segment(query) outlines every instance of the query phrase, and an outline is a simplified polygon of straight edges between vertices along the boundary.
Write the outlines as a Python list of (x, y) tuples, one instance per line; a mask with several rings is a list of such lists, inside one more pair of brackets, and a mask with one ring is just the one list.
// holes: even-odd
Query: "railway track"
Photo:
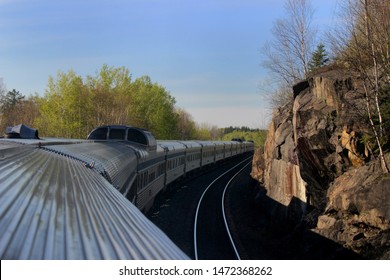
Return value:
[(225, 198), (227, 190), (234, 180), (251, 162), (251, 156), (234, 166), (213, 180), (203, 192), (199, 200), (195, 215), (193, 240), (194, 238), (194, 259), (241, 259), (232, 235), (226, 214), (225, 207)]

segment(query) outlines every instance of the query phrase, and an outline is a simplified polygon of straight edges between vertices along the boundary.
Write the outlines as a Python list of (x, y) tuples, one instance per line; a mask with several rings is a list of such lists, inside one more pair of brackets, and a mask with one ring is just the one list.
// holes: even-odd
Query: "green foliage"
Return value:
[(222, 131), (223, 129), (223, 134), (227, 134), (231, 133), (235, 131), (244, 132), (255, 132), (259, 130), (257, 129), (252, 129), (248, 127), (244, 126), (240, 127), (234, 127), (230, 126), (230, 127), (223, 128)]
[(158, 139), (172, 139), (177, 137), (177, 115), (174, 110), (175, 100), (162, 86), (152, 82), (148, 76), (137, 79), (133, 82), (129, 70), (124, 67), (115, 68), (104, 65), (94, 76), (89, 76), (84, 80), (73, 71), (67, 73), (59, 72), (55, 79), (50, 76), (45, 96), (39, 100), (40, 116), (35, 120), (35, 125), (42, 135), (54, 137), (85, 138), (90, 131), (97, 126), (111, 124), (124, 124), (142, 127), (151, 131)]
[(198, 127), (196, 131), (195, 138), (195, 139), (200, 140), (213, 140), (211, 135), (211, 131), (206, 127)]
[[(385, 84), (380, 90), (380, 96), (379, 101), (382, 118), (383, 129), (383, 133), (379, 136), (380, 143), (385, 151), (386, 150), (390, 149), (390, 90), (390, 86)], [(377, 142), (373, 133), (365, 133), (362, 137), (361, 142), (371, 149), (371, 151), (376, 157), (379, 153), (379, 147)], [(379, 120), (378, 115), (373, 115), (373, 121), (377, 130), (380, 131), (380, 124)]]
[[(253, 140), (259, 147), (264, 142), (265, 136), (264, 131), (254, 130), (247, 127), (232, 127), (221, 129), (207, 124), (197, 125), (186, 111), (182, 109), (175, 108), (176, 101), (164, 87), (152, 81), (150, 77), (144, 76), (133, 80), (129, 70), (124, 67), (111, 67), (106, 64), (92, 76), (82, 77), (71, 70), (67, 72), (58, 72), (56, 77), (49, 77), (48, 84), (44, 96), (35, 96), (27, 99), (15, 90), (6, 95), (1, 94), (1, 110), (0, 114), (3, 127), (3, 119), (9, 126), (23, 123), (38, 129), (40, 136), (47, 137), (72, 138), (84, 139), (91, 130), (98, 126), (112, 124), (124, 124), (144, 128), (152, 132), (157, 139), (206, 140), (230, 140), (234, 138), (242, 138), (248, 140)], [(11, 109), (6, 112), (4, 108), (13, 108)]]
[(265, 140), (266, 140), (267, 132), (266, 130), (243, 130), (245, 131), (238, 130), (234, 130), (234, 131), (224, 134), (221, 140), (228, 141), (229, 141), (234, 138), (238, 138), (247, 141), (254, 141), (255, 147), (260, 147), (264, 146)]
[(390, 125), (390, 85), (388, 84), (381, 88), (380, 93), (380, 106), (385, 125), (389, 127)]
[(324, 44), (320, 43), (321, 44), (317, 45), (317, 49), (313, 52), (312, 57), (309, 63), (309, 71), (311, 72), (327, 64), (329, 60)]
[(174, 104), (175, 106), (175, 99), (167, 92), (165, 88), (155, 83), (152, 83), (150, 78), (147, 75), (136, 80), (133, 84), (132, 90), (133, 94), (133, 104), (132, 108), (135, 115), (135, 123), (140, 127), (150, 130), (160, 139), (173, 139), (177, 138), (178, 117), (175, 111)]
[(88, 119), (88, 115), (86, 94), (84, 94), (85, 88), (81, 77), (76, 75), (75, 71), (69, 71), (68, 74), (59, 72), (55, 81), (51, 76), (49, 79), (48, 86), (44, 97), (39, 100), (40, 117), (36, 119), (36, 126), (40, 132), (47, 136), (55, 137), (84, 138), (83, 133), (85, 136), (85, 124)]

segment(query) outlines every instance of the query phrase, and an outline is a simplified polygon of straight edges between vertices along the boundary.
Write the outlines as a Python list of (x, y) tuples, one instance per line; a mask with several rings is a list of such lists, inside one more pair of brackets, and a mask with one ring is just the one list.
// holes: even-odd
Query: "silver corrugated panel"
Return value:
[(105, 176), (120, 192), (126, 195), (136, 176), (137, 162), (137, 156), (134, 147), (130, 147), (120, 142), (87, 142), (71, 145), (61, 145), (45, 146), (45, 149), (52, 151), (78, 159), (89, 165), (93, 166), (94, 169)]
[(0, 147), (0, 150), (3, 150), (15, 148), (20, 148), (24, 146), (23, 144), (12, 141), (8, 141), (4, 139), (0, 139), (2, 140)]
[(0, 149), (0, 259), (184, 259), (188, 258), (167, 236), (148, 220), (144, 217), (142, 213), (101, 176), (92, 170), (84, 166), (80, 161), (28, 145), (25, 149), (15, 150), (11, 153), (5, 152), (9, 149)]

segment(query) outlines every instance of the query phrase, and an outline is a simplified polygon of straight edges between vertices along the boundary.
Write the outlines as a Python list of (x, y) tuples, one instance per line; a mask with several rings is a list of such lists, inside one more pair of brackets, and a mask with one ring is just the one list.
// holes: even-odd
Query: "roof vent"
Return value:
[(19, 125), (11, 127), (7, 127), (5, 133), (5, 138), (12, 138), (31, 139), (39, 139), (38, 134), (38, 130), (34, 129), (22, 124)]

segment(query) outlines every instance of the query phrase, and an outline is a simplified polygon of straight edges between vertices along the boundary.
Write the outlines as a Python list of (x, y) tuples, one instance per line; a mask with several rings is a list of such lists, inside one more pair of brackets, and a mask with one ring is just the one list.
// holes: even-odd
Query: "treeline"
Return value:
[(179, 125), (181, 116), (186, 113), (179, 114), (175, 106), (175, 100), (163, 86), (152, 82), (148, 76), (141, 77), (133, 80), (129, 70), (124, 67), (111, 67), (104, 64), (101, 69), (97, 71), (95, 75), (84, 78), (72, 71), (64, 72), (59, 72), (55, 78), (49, 77), (47, 88), (43, 97), (38, 95), (27, 97), (15, 90), (0, 95), (1, 128), (3, 132), (5, 127), (23, 123), (39, 130), (40, 135), (47, 137), (85, 138), (92, 129), (98, 126), (110, 124), (126, 124), (144, 128), (153, 132), (158, 139), (175, 139), (180, 138)]
[(7, 92), (4, 86), (0, 85), (0, 128), (3, 133), (7, 126), (12, 126), (22, 123), (38, 129), (40, 135), (47, 137), (56, 137), (85, 139), (88, 133), (97, 126), (112, 124), (126, 124), (147, 129), (153, 133), (157, 139), (178, 139), (187, 140), (191, 139), (208, 140), (215, 140), (222, 139), (224, 135), (240, 129), (247, 132), (250, 128), (228, 128), (222, 129), (205, 124), (200, 125), (195, 122), (190, 114), (183, 109), (177, 108), (175, 99), (163, 86), (151, 81), (150, 77), (146, 76), (133, 80), (129, 70), (124, 67), (111, 67), (104, 64), (101, 69), (97, 71), (95, 75), (84, 78), (72, 71), (58, 73), (56, 77), (49, 77), (47, 88), (43, 96), (36, 95), (27, 97), (15, 89)]
[[(260, 147), (264, 145), (266, 138), (267, 134), (267, 130), (253, 129), (243, 129), (245, 130), (240, 129), (236, 129), (223, 135), (220, 139), (221, 140), (228, 141), (232, 139), (240, 139), (244, 141), (253, 141), (256, 147)], [(224, 130), (225, 130), (226, 133), (226, 127)]]
[(221, 128), (220, 131), (219, 139), (217, 140), (229, 141), (233, 139), (240, 139), (243, 141), (253, 141), (256, 147), (260, 147), (264, 145), (266, 138), (267, 134), (267, 130), (255, 129), (250, 128), (245, 126), (240, 127), (236, 127), (230, 126), (231, 127)]
[(223, 128), (223, 133), (226, 134), (231, 133), (235, 131), (246, 132), (255, 132), (260, 130), (258, 129), (253, 129), (245, 126), (239, 127), (235, 127), (231, 126), (229, 127)]

